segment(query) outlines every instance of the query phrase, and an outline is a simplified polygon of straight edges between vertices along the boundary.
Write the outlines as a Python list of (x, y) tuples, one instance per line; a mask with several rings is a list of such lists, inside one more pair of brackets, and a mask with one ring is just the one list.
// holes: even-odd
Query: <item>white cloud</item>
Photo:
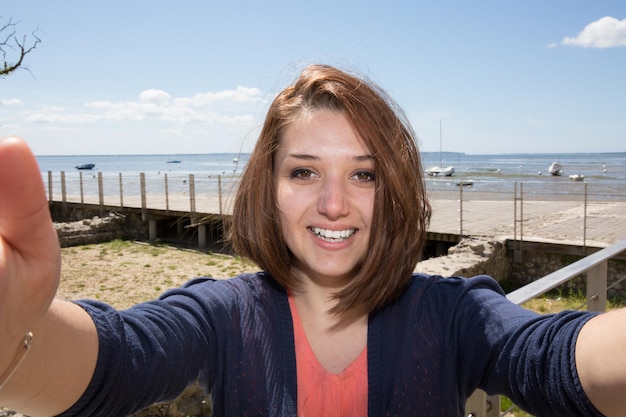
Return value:
[(101, 101), (93, 101), (85, 103), (83, 108), (70, 110), (57, 107), (47, 107), (28, 116), (27, 121), (33, 123), (88, 123), (102, 120), (111, 121), (132, 121), (155, 120), (181, 124), (199, 123), (218, 124), (251, 124), (255, 118), (253, 113), (256, 109), (250, 107), (266, 102), (258, 88), (240, 87), (235, 89), (216, 92), (199, 93), (189, 97), (172, 98), (170, 94), (162, 90), (152, 89), (146, 90), (140, 93), (136, 101), (123, 101), (119, 102)]
[(192, 97), (175, 99), (174, 102), (181, 105), (191, 105), (200, 107), (204, 106), (208, 106), (219, 103), (256, 103), (261, 101), (262, 99), (261, 91), (256, 88), (250, 88), (239, 86), (234, 90), (228, 90), (216, 92), (200, 93), (196, 94)]
[(25, 119), (29, 123), (83, 123), (91, 123), (102, 119), (102, 117), (96, 114), (78, 113), (74, 113), (68, 112), (62, 108), (54, 106), (46, 107), (41, 111), (32, 114)]
[[(565, 37), (561, 42), (562, 45), (571, 46), (577, 46), (593, 48), (605, 48), (626, 46), (626, 18), (620, 21), (613, 17), (608, 16), (600, 19), (589, 24), (575, 37)], [(547, 47), (555, 46), (552, 44)]]
[(151, 102), (157, 104), (165, 104), (169, 102), (171, 98), (170, 94), (164, 91), (160, 90), (153, 89), (149, 89), (142, 92), (139, 97), (140, 102)]
[(18, 106), (23, 104), (23, 102), (21, 100), (17, 99), (1, 99), (0, 101), (0, 105), (5, 106)]

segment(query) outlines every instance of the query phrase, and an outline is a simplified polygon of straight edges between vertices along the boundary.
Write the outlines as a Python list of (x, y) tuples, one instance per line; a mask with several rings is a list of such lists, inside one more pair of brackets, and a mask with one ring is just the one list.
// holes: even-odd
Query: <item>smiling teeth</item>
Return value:
[(337, 230), (330, 230), (313, 227), (311, 229), (315, 235), (325, 240), (330, 241), (337, 241), (346, 239), (350, 237), (355, 233), (355, 229)]

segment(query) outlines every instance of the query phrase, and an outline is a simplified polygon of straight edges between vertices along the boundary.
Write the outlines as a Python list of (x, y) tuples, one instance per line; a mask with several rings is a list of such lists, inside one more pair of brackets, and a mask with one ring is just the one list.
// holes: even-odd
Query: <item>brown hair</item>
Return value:
[(385, 92), (374, 84), (330, 66), (313, 65), (306, 68), (295, 82), (278, 94), (268, 110), (261, 133), (242, 177), (234, 204), (230, 238), (237, 253), (252, 260), (286, 287), (293, 289), (298, 283), (291, 273), (292, 256), (281, 234), (273, 180), (273, 159), (285, 128), (305, 111), (320, 109), (338, 110), (344, 113), (354, 126), (366, 146), (374, 156), (376, 175), (376, 191), (368, 256), (350, 285), (336, 294), (338, 303), (332, 312), (341, 313), (358, 307), (371, 311), (381, 308), (396, 298), (404, 290), (421, 255), (431, 211), (427, 198), (415, 135), (403, 112)]

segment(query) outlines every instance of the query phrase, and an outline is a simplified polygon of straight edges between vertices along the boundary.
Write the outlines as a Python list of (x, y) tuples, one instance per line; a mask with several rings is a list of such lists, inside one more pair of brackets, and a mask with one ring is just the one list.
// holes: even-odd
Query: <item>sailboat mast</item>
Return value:
[(443, 168), (443, 163), (442, 146), (442, 119), (440, 118), (440, 156), (440, 167)]

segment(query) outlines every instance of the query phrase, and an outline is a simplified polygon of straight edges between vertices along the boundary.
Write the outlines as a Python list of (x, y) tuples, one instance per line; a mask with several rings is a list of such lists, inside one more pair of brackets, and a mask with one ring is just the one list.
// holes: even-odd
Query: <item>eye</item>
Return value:
[(354, 174), (352, 178), (353, 178), (361, 182), (371, 182), (375, 181), (376, 177), (374, 172), (367, 170), (362, 170), (364, 171), (359, 171)]
[(292, 177), (290, 178), (303, 179), (308, 179), (313, 177), (316, 175), (312, 170), (305, 168), (300, 168), (292, 171), (290, 176)]

